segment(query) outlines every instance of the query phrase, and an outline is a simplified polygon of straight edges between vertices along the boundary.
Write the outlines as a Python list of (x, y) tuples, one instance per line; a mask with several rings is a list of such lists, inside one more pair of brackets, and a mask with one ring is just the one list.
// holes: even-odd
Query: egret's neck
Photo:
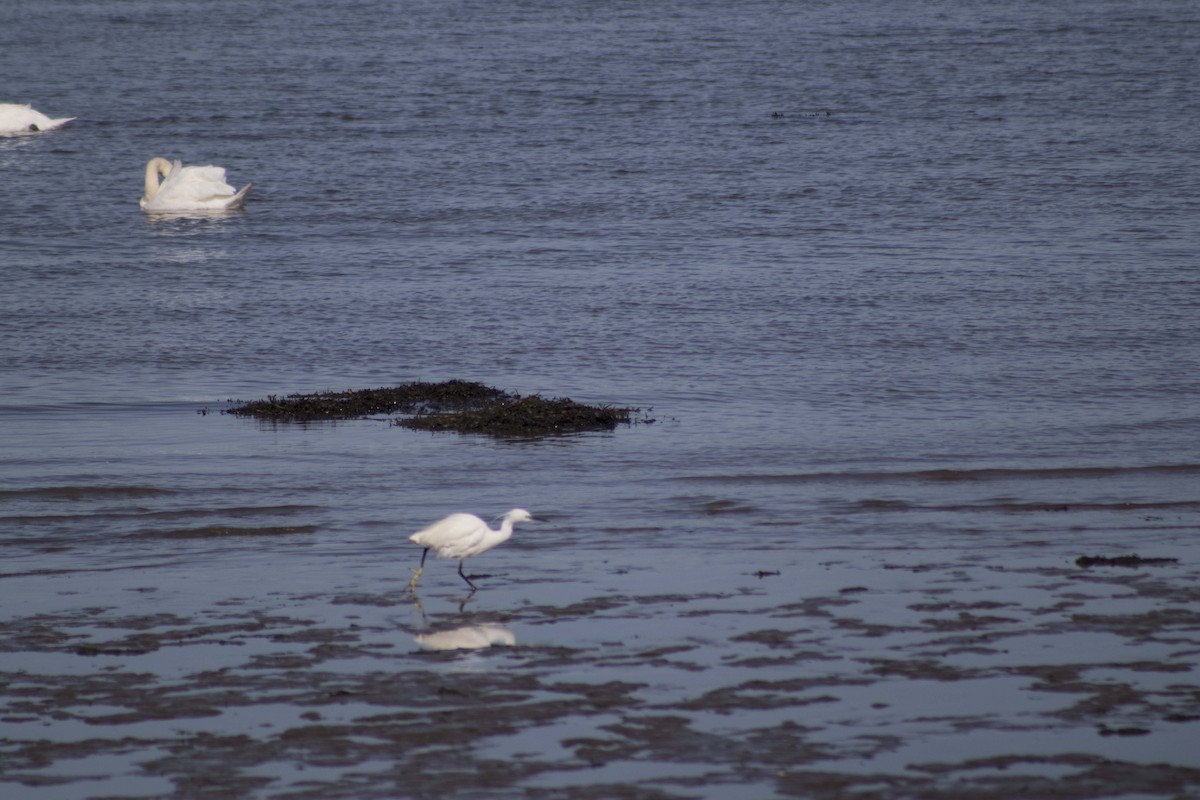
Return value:
[(494, 537), (496, 544), (502, 543), (510, 538), (513, 532), (514, 523), (510, 517), (505, 517), (502, 522), (500, 529), (495, 533)]

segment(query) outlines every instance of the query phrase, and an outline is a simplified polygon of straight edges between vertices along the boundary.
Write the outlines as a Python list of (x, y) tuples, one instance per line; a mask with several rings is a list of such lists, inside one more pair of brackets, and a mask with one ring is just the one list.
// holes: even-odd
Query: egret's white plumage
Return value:
[(55, 129), (75, 119), (74, 117), (53, 119), (42, 113), (35, 110), (28, 104), (20, 104), (0, 103), (0, 133), (17, 133), (35, 131), (46, 131)]
[(515, 523), (534, 520), (529, 512), (518, 507), (506, 513), (498, 530), (492, 530), (482, 518), (471, 514), (454, 513), (413, 534), (409, 540), (424, 547), (420, 567), (416, 569), (410, 586), (414, 588), (422, 573), (426, 557), (432, 548), (439, 557), (459, 559), (458, 573), (472, 588), (476, 588), (468, 576), (462, 573), (463, 559), (478, 555), (506, 541), (511, 537)]
[(226, 182), (224, 168), (215, 166), (183, 166), (179, 160), (171, 162), (164, 158), (154, 157), (146, 164), (144, 194), (140, 200), (141, 207), (148, 212), (181, 212), (233, 210), (241, 207), (250, 188), (250, 183), (238, 191)]

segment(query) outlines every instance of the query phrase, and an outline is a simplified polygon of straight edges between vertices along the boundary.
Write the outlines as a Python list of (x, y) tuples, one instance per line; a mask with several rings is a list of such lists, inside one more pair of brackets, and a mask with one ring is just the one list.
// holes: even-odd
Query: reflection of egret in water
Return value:
[[(410, 586), (408, 596), (411, 600), (415, 609), (421, 617), (423, 627), (429, 627), (429, 621), (420, 597), (415, 590)], [(457, 603), (459, 615), (464, 614), (466, 606), (474, 597), (476, 593), (475, 590), (471, 590), (460, 598), (455, 598), (447, 595), (442, 598)]]
[(514, 634), (508, 629), (499, 625), (484, 624), (415, 635), (415, 640), (422, 648), (441, 651), (467, 649), (482, 649), (496, 645), (513, 646), (517, 643)]

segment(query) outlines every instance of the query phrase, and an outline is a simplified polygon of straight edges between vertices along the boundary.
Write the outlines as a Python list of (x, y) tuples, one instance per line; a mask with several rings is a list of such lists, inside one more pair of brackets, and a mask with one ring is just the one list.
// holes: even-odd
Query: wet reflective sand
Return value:
[(1181, 797), (1200, 790), (1194, 745), (1200, 725), (1200, 619), (1195, 546), (1175, 549), (1181, 564), (1083, 569), (1050, 547), (1031, 543), (1019, 557), (957, 551), (939, 559), (905, 552), (822, 551), (796, 558), (769, 551), (734, 551), (719, 560), (668, 550), (594, 559), (595, 572), (524, 575), (528, 551), (495, 558), (479, 593), (460, 592), (452, 563), (438, 562), (417, 596), (405, 591), (401, 568), (362, 563), (351, 585), (321, 589), (321, 569), (274, 576), (266, 564), (222, 576), (222, 586), (244, 585), (245, 593), (217, 597), (198, 576), (158, 569), (7, 577), (0, 723), (5, 785), (30, 797), (146, 796), (442, 797), (732, 797), (750, 794), (810, 797)]

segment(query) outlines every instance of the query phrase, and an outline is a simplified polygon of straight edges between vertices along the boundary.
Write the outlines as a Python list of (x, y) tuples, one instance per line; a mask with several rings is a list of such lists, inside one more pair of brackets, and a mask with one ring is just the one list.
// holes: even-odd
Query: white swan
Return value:
[(33, 109), (27, 104), (20, 104), (0, 103), (0, 133), (14, 133), (36, 131), (45, 131), (57, 128), (75, 119), (74, 117), (53, 119)]
[[(144, 194), (140, 200), (140, 206), (148, 212), (173, 212), (233, 210), (242, 207), (251, 183), (238, 190), (225, 182), (225, 168), (213, 166), (184, 166), (177, 160), (172, 163), (165, 158), (155, 157), (146, 164)], [(164, 178), (160, 184), (159, 175)]]

